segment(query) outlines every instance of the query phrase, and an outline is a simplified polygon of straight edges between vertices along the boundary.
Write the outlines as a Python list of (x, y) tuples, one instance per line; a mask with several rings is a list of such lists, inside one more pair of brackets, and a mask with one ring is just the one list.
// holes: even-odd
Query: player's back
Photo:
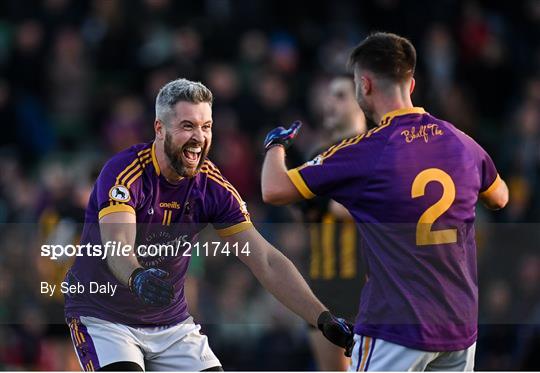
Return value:
[(300, 167), (288, 171), (289, 177), (301, 195), (308, 198), (327, 196), (344, 205), (354, 217), (360, 231), (359, 235), (368, 273), (368, 279), (362, 291), (355, 333), (383, 339), (412, 348), (434, 351), (453, 351), (467, 348), (476, 340), (477, 326), (477, 286), (474, 223), (475, 207), (480, 193), (488, 193), (500, 181), (492, 161), (484, 150), (469, 137), (450, 124), (434, 117), (420, 108), (406, 108), (386, 114), (378, 127), (363, 135), (345, 140)]
[[(464, 349), (476, 341), (477, 319), (477, 295), (476, 252), (474, 226), (475, 208), (479, 193), (496, 179), (496, 172), (485, 164), (491, 161), (485, 152), (469, 137), (449, 123), (438, 119), (427, 113), (418, 112), (391, 117), (369, 136), (380, 137), (371, 141), (376, 156), (369, 176), (363, 181), (361, 191), (349, 206), (362, 232), (370, 276), (362, 295), (356, 332), (378, 337), (415, 348), (438, 351)], [(356, 147), (367, 146), (360, 141)]]
[[(474, 210), (481, 187), (480, 172), (478, 168), (478, 160), (480, 148), (469, 136), (458, 130), (451, 124), (426, 113), (422, 115), (407, 115), (395, 117), (388, 134), (388, 138), (370, 178), (366, 183), (364, 194), (372, 197), (365, 201), (374, 204), (370, 210), (373, 220), (385, 223), (417, 223), (420, 216), (428, 210), (423, 219), (426, 224), (435, 223), (435, 226), (456, 225), (474, 221)], [(425, 236), (425, 244), (431, 241)]]

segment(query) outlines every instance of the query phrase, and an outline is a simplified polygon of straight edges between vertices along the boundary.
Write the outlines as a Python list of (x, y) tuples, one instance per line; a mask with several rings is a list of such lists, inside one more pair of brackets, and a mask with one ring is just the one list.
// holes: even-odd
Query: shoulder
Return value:
[(212, 162), (208, 159), (206, 159), (201, 167), (201, 168), (200, 172), (206, 175), (211, 174), (216, 174), (221, 176), (221, 173), (218, 167)]
[(449, 122), (433, 117), (437, 122), (441, 126), (447, 131), (449, 131), (466, 149), (475, 153), (484, 152), (484, 151), (480, 144), (468, 134), (458, 128), (453, 124)]
[(105, 163), (100, 176), (107, 176), (115, 178), (115, 183), (125, 185), (129, 187), (136, 179), (140, 177), (145, 167), (152, 162), (151, 145), (147, 143), (145, 144), (138, 144), (133, 146), (118, 153), (112, 157)]
[(206, 179), (207, 180), (211, 180), (215, 183), (220, 184), (220, 185), (226, 182), (226, 180), (221, 173), (221, 172), (217, 166), (212, 162), (208, 159), (206, 159), (201, 167), (200, 172), (201, 177)]
[(469, 159), (478, 164), (489, 158), (489, 156), (485, 149), (474, 139), (469, 135), (451, 123), (435, 117), (431, 115), (430, 117), (434, 123), (438, 124), (440, 128), (442, 128), (445, 133), (451, 135), (450, 140), (454, 150), (463, 157)]
[(367, 152), (372, 153), (375, 147), (381, 147), (387, 142), (390, 131), (389, 124), (384, 124), (359, 135), (347, 138), (329, 148), (317, 156), (312, 162), (321, 162), (329, 158), (336, 156), (344, 156), (355, 155)]
[(151, 151), (152, 149), (151, 144), (138, 144), (130, 147), (118, 153), (113, 156), (105, 163), (105, 167), (119, 167), (126, 166), (131, 163), (136, 162), (144, 162), (151, 159)]
[(212, 162), (208, 159), (206, 159), (201, 167), (200, 172), (202, 177), (206, 178), (207, 180), (211, 180), (210, 186), (215, 185), (221, 186), (226, 189), (235, 189), (226, 179), (222, 174), (218, 167)]
[(207, 184), (207, 189), (212, 193), (216, 193), (224, 192), (232, 194), (234, 197), (240, 201), (242, 200), (238, 192), (234, 187), (221, 173), (218, 167), (212, 162), (208, 159), (206, 159), (200, 169), (201, 177), (206, 178)]

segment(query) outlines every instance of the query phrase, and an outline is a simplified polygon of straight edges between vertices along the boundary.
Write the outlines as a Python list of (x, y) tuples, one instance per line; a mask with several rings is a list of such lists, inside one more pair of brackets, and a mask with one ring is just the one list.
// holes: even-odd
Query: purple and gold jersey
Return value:
[(179, 243), (191, 241), (210, 222), (222, 237), (234, 234), (252, 226), (245, 204), (235, 189), (220, 173), (216, 166), (206, 159), (199, 174), (191, 178), (184, 178), (174, 185), (168, 182), (160, 172), (152, 143), (135, 145), (111, 158), (104, 166), (94, 186), (86, 212), (81, 244), (104, 245), (100, 239), (99, 219), (108, 214), (121, 211), (136, 214), (137, 227), (136, 246), (168, 243), (182, 250), (164, 252), (162, 256), (138, 256), (139, 263), (145, 267), (157, 267), (170, 273), (167, 279), (175, 288), (174, 301), (167, 307), (156, 307), (146, 306), (124, 286), (120, 284), (101, 257), (79, 256), (65, 278), (71, 284), (81, 283), (86, 286), (92, 281), (103, 284), (110, 283), (118, 286), (115, 296), (87, 293), (65, 296), (65, 312), (67, 317), (92, 316), (105, 320), (130, 325), (170, 325), (179, 323), (189, 317), (184, 292), (184, 282), (190, 257), (182, 255), (185, 251)]
[(359, 310), (355, 326), (356, 333), (375, 337), (412, 348), (431, 351), (448, 351), (465, 349), (475, 342), (477, 335), (477, 310), (478, 306), (476, 252), (474, 227), (475, 207), (480, 193), (489, 193), (501, 182), (495, 167), (488, 155), (476, 142), (447, 122), (437, 119), (419, 107), (394, 111), (384, 116), (380, 126), (362, 135), (345, 140), (300, 167), (289, 171), (290, 178), (304, 198), (312, 198), (318, 195), (330, 197), (345, 206), (353, 216), (359, 229), (368, 273), (368, 279), (361, 294)]

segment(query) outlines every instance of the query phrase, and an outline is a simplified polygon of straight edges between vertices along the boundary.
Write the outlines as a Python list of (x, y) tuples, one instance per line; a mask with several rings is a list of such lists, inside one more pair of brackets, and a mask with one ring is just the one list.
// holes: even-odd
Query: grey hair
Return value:
[(213, 96), (210, 90), (201, 83), (181, 78), (168, 83), (161, 88), (157, 96), (155, 105), (156, 117), (158, 119), (164, 123), (167, 124), (174, 115), (174, 106), (180, 101), (184, 101), (192, 103), (198, 103), (205, 102), (210, 104), (211, 107), (213, 100)]

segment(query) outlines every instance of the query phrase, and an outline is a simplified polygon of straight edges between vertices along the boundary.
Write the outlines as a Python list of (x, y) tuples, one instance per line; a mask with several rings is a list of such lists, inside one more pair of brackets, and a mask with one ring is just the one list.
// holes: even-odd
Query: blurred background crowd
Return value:
[[(91, 188), (105, 160), (118, 151), (153, 138), (154, 100), (161, 85), (180, 76), (204, 82), (214, 93), (214, 142), (211, 158), (248, 203), (253, 220), (262, 227), (262, 232), (301, 268), (305, 267), (306, 237), (290, 209), (266, 207), (260, 197), (261, 142), (267, 130), (300, 118), (305, 124), (289, 158), (292, 167), (326, 135), (320, 124), (329, 78), (344, 71), (349, 50), (372, 30), (394, 31), (410, 38), (419, 53), (413, 102), (470, 134), (491, 154), (510, 187), (511, 201), (504, 211), (493, 214), (478, 208), (479, 275), (481, 299), (477, 370), (540, 369), (540, 360), (534, 353), (540, 351), (540, 200), (537, 196), (540, 189), (540, 1), (379, 0), (307, 2), (253, 0), (249, 1), (96, 0), (92, 1), (59, 0), (0, 2), (0, 223), (0, 369), (79, 370), (66, 327), (62, 324), (63, 298), (39, 295), (39, 281), (60, 281), (70, 263), (39, 259), (39, 244), (52, 239), (76, 242)], [(308, 348), (305, 325), (274, 301), (236, 259), (220, 257), (193, 261), (188, 287), (191, 311), (204, 325), (212, 346), (226, 370), (308, 370), (316, 368)]]

